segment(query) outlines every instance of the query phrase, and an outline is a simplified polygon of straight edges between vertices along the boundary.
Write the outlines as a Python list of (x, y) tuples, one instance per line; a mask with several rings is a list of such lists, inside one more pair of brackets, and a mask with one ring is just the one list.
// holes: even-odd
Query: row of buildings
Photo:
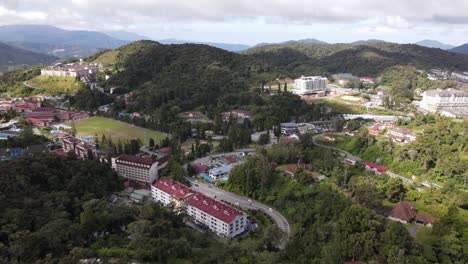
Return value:
[(417, 137), (412, 131), (407, 128), (402, 128), (396, 127), (395, 123), (387, 122), (383, 122), (374, 125), (368, 128), (368, 133), (371, 135), (375, 136), (379, 136), (383, 131), (388, 130), (387, 134), (386, 132), (386, 137), (397, 143), (407, 143), (415, 141)]
[(247, 216), (242, 212), (230, 206), (197, 192), (186, 186), (170, 179), (163, 178), (156, 181), (151, 188), (152, 196), (153, 200), (167, 207), (171, 207), (179, 211), (183, 211), (193, 219), (197, 223), (207, 227), (213, 232), (220, 236), (231, 238), (243, 233), (248, 229)]
[(443, 115), (451, 117), (464, 116), (468, 116), (468, 92), (458, 90), (450, 88), (445, 90), (433, 90), (425, 91), (422, 95), (422, 99), (419, 105), (420, 109), (425, 112), (435, 113), (439, 113)]
[(94, 142), (84, 140), (77, 138), (73, 136), (67, 136), (63, 138), (62, 139), (62, 151), (65, 153), (74, 153), (78, 158), (83, 159), (91, 159), (97, 157), (97, 148)]
[(81, 60), (80, 63), (74, 63), (64, 64), (60, 63), (52, 66), (47, 67), (41, 70), (41, 75), (46, 76), (71, 77), (76, 77), (91, 76), (96, 74), (99, 70), (99, 65), (95, 64), (83, 63)]

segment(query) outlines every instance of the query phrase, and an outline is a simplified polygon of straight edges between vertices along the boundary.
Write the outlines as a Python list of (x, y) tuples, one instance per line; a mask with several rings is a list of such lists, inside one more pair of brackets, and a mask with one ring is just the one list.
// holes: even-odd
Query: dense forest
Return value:
[(306, 74), (319, 74), (324, 71), (330, 74), (341, 72), (348, 72), (360, 76), (377, 76), (389, 67), (397, 65), (411, 65), (421, 69), (428, 69), (436, 67), (462, 71), (468, 69), (468, 56), (454, 53), (437, 49), (433, 49), (410, 44), (401, 44), (381, 42), (358, 44), (304, 44), (298, 43), (282, 45), (269, 45), (252, 48), (243, 53), (254, 57), (273, 66), (279, 70), (286, 70), (297, 75)]

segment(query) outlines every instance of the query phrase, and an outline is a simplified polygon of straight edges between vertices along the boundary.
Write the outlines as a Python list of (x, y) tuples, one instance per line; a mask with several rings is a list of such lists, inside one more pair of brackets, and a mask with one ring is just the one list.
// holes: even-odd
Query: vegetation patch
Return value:
[(26, 83), (42, 91), (46, 94), (51, 94), (53, 95), (67, 93), (72, 93), (78, 90), (86, 88), (86, 85), (81, 82), (74, 77), (68, 77), (48, 76), (44, 76), (40, 75), (31, 79)]
[[(164, 133), (139, 127), (134, 126), (123, 122), (107, 118), (99, 117), (91, 117), (91, 118), (80, 120), (74, 122), (76, 127), (77, 135), (82, 136), (92, 136), (96, 135), (100, 137), (104, 135), (109, 138), (110, 137), (115, 140), (119, 139), (123, 141), (134, 139), (140, 139), (144, 143), (148, 143), (150, 138), (152, 138), (157, 142), (163, 140), (167, 135)], [(72, 123), (67, 123), (67, 125), (72, 125)]]

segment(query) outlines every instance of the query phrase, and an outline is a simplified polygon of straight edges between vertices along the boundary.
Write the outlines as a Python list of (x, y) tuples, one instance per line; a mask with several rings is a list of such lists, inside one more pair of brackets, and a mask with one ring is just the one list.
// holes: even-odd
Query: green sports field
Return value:
[[(99, 117), (91, 117), (91, 118), (75, 121), (75, 125), (77, 132), (78, 136), (93, 136), (97, 134), (100, 138), (103, 134), (107, 137), (111, 136), (114, 141), (119, 139), (123, 141), (138, 138), (145, 144), (148, 144), (149, 139), (152, 138), (157, 142), (158, 142), (165, 138), (167, 134), (160, 132), (156, 131), (138, 127), (122, 122), (107, 118)], [(146, 133), (146, 142), (143, 142), (145, 137), (145, 131)], [(69, 121), (66, 125), (72, 125)]]

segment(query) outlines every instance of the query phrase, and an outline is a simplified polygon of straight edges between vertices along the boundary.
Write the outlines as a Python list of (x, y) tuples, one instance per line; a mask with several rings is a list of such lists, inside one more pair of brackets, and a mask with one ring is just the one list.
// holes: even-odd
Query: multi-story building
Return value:
[(144, 157), (128, 155), (124, 154), (112, 159), (112, 167), (118, 174), (120, 176), (125, 178), (139, 183), (145, 185), (150, 185), (157, 179), (158, 175), (158, 168), (159, 162), (155, 159), (151, 157)]
[(396, 128), (391, 130), (387, 133), (387, 137), (391, 139), (396, 142), (402, 143), (406, 143), (411, 142), (416, 140), (416, 135), (412, 133), (409, 129), (405, 128)]
[(295, 80), (295, 88), (291, 91), (295, 94), (302, 95), (312, 94), (316, 93), (320, 91), (326, 91), (327, 89), (327, 82), (328, 82), (327, 78), (318, 76), (311, 76), (307, 77), (303, 76), (300, 78)]
[(76, 156), (82, 159), (89, 159), (93, 157), (96, 157), (97, 153), (96, 146), (91, 142), (85, 141), (72, 136), (67, 136), (62, 139), (62, 148), (65, 153), (73, 152)]
[(193, 218), (195, 222), (205, 225), (213, 232), (221, 236), (230, 237), (234, 237), (244, 232), (247, 228), (247, 220), (245, 214), (223, 203), (217, 201), (200, 193), (196, 193), (189, 197), (186, 202), (186, 213)]
[(451, 79), (453, 79), (464, 82), (468, 82), (468, 72), (459, 73), (453, 72), (451, 75)]
[(77, 64), (74, 63), (70, 64), (58, 64), (54, 66), (50, 66), (46, 68), (41, 70), (41, 75), (46, 76), (50, 76), (71, 77), (80, 77), (85, 76), (92, 75), (96, 74), (99, 70), (99, 66), (96, 64), (85, 64), (81, 63)]
[(422, 109), (431, 112), (436, 112), (440, 110), (462, 108), (468, 108), (468, 92), (458, 90), (449, 88), (445, 90), (430, 90), (423, 93), (423, 97), (419, 107)]
[(152, 196), (153, 200), (160, 203), (164, 206), (172, 206), (177, 209), (185, 207), (185, 202), (190, 196), (194, 194), (194, 191), (188, 187), (184, 185), (167, 178), (163, 178), (165, 179), (160, 179), (154, 182), (151, 188)]

